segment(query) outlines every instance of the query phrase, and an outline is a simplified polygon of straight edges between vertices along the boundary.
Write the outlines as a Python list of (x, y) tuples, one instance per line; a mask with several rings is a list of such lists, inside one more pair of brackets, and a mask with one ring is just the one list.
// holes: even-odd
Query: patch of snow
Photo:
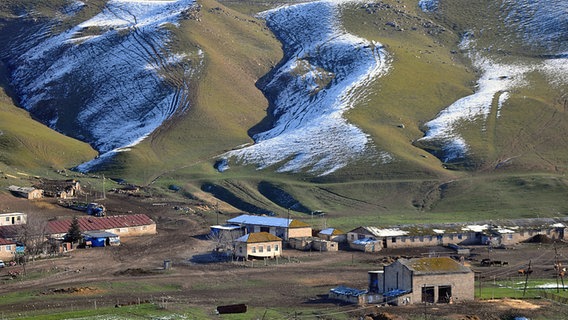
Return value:
[[(255, 163), (260, 170), (278, 164), (277, 172), (297, 172), (303, 170), (320, 175), (332, 173), (364, 155), (374, 152), (368, 136), (358, 128), (345, 120), (343, 114), (364, 97), (364, 86), (388, 71), (387, 55), (381, 44), (368, 41), (347, 33), (339, 24), (339, 8), (341, 1), (318, 1), (281, 7), (261, 13), (269, 26), (283, 43), (286, 59), (274, 73), (273, 79), (262, 89), (275, 106), (273, 115), (276, 120), (272, 128), (253, 137), (255, 145), (226, 153), (224, 157), (229, 158), (233, 157), (244, 164)], [(390, 158), (384, 154), (379, 160)]]
[(425, 12), (433, 12), (437, 11), (439, 3), (439, 0), (419, 0), (418, 2), (418, 6)]
[(484, 225), (468, 225), (464, 227), (462, 227), (462, 231), (463, 231), (481, 232), (487, 230), (489, 227), (490, 226), (486, 224)]
[(437, 234), (444, 234), (445, 232), (445, 230), (439, 229), (433, 229), (432, 231)]
[(551, 227), (558, 228), (562, 228), (566, 227), (566, 225), (562, 223), (556, 223), (552, 225), (551, 226)]
[[(477, 81), (476, 92), (458, 100), (440, 112), (436, 118), (426, 123), (428, 130), (421, 141), (441, 141), (443, 145), (444, 156), (442, 160), (446, 162), (460, 158), (465, 157), (470, 148), (458, 132), (459, 126), (465, 122), (472, 122), (478, 120), (486, 121), (493, 106), (494, 97), (497, 97), (497, 117), (501, 117), (501, 110), (510, 96), (510, 91), (527, 84), (525, 77), (529, 72), (543, 72), (551, 79), (556, 79), (557, 85), (568, 84), (568, 68), (565, 64), (567, 59), (563, 58), (546, 60), (539, 64), (530, 65), (526, 64), (500, 64), (473, 51), (470, 56), (474, 64), (482, 73), (481, 78)], [(473, 48), (476, 44), (466, 37), (461, 46)]]

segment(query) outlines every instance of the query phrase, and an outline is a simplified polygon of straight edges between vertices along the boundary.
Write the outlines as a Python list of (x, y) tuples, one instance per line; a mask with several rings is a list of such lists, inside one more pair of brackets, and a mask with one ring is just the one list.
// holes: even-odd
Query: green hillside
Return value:
[[(195, 56), (203, 52), (206, 64), (191, 78), (191, 103), (188, 110), (178, 114), (130, 151), (121, 153), (104, 168), (104, 174), (134, 183), (165, 189), (172, 185), (182, 186), (185, 192), (213, 203), (220, 201), (226, 203), (226, 211), (271, 211), (282, 216), (290, 209), (292, 215), (307, 218), (310, 211), (324, 211), (328, 219), (345, 228), (360, 224), (384, 224), (429, 221), (471, 220), (562, 215), (568, 212), (566, 165), (568, 161), (568, 126), (566, 104), (568, 94), (565, 88), (554, 87), (538, 72), (530, 73), (525, 80), (527, 84), (512, 91), (500, 114), (493, 108), (487, 118), (463, 123), (459, 131), (471, 147), (470, 157), (457, 162), (445, 163), (427, 151), (435, 152), (434, 147), (417, 141), (425, 134), (425, 124), (453, 102), (474, 92), (480, 73), (458, 45), (465, 32), (475, 33), (478, 48), (495, 48), (486, 51), (491, 58), (507, 62), (536, 63), (530, 49), (509, 39), (506, 43), (499, 41), (507, 36), (507, 26), (497, 20), (498, 9), (481, 0), (445, 2), (439, 13), (423, 13), (413, 1), (383, 1), (371, 7), (359, 3), (343, 6), (342, 23), (350, 33), (384, 44), (392, 64), (389, 72), (367, 88), (367, 96), (347, 114), (348, 119), (370, 136), (378, 151), (388, 153), (394, 160), (386, 164), (379, 164), (373, 159), (363, 159), (328, 176), (318, 177), (306, 173), (282, 174), (269, 169), (260, 171), (251, 166), (235, 166), (222, 174), (213, 168), (218, 156), (231, 149), (252, 142), (251, 134), (266, 126), (268, 102), (256, 85), (283, 57), (281, 45), (255, 13), (282, 3), (203, 0), (197, 18), (182, 20), (179, 28), (171, 28), (176, 38), (170, 45), (173, 51)], [(1, 161), (7, 165), (34, 168), (68, 168), (95, 155), (85, 144), (63, 138), (29, 119), (5, 98), (0, 104)]]

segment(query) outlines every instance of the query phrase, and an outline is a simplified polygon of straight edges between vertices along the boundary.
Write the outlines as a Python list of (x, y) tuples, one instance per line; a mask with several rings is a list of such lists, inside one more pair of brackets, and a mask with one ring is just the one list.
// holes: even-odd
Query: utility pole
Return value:
[(528, 282), (529, 273), (533, 272), (532, 271), (531, 266), (531, 260), (529, 260), (528, 268), (525, 271), (525, 283), (523, 293), (523, 297), (525, 296), (527, 288)]

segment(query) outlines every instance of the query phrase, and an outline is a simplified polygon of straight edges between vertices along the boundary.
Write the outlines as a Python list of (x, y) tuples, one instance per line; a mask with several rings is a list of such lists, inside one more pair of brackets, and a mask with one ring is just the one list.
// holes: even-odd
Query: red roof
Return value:
[[(90, 216), (78, 218), (80, 229), (82, 231), (107, 230), (110, 229), (132, 227), (148, 225), (154, 225), (154, 221), (144, 214), (135, 214), (133, 215), (110, 216), (104, 217), (92, 217)], [(67, 233), (73, 220), (69, 219), (67, 220), (57, 220), (49, 221), (47, 227), (48, 232), (54, 234), (60, 234)]]
[(9, 245), (16, 244), (16, 242), (9, 240), (5, 240), (7, 239), (0, 238), (0, 245)]

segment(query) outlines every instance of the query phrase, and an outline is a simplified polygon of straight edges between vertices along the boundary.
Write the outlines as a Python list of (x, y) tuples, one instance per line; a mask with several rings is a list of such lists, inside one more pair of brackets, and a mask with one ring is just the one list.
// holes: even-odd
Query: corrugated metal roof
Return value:
[(261, 216), (249, 215), (240, 215), (240, 216), (227, 220), (228, 223), (235, 224), (255, 225), (266, 226), (288, 228), (286, 227), (292, 228), (309, 227), (309, 225), (303, 222), (293, 219), (282, 218), (274, 217)]
[(433, 257), (431, 258), (400, 259), (396, 261), (398, 261), (416, 274), (434, 274), (457, 273), (468, 273), (473, 272), (469, 268), (464, 266), (452, 259), (448, 257)]
[(368, 293), (368, 291), (366, 290), (361, 290), (347, 287), (343, 286), (337, 286), (339, 287), (332, 288), (330, 291), (337, 294), (349, 296), (355, 296), (355, 297)]
[[(109, 229), (131, 227), (149, 225), (155, 224), (154, 221), (144, 214), (135, 214), (133, 215), (110, 216), (104, 217), (93, 217), (91, 216), (78, 218), (79, 225), (81, 231), (105, 230)], [(48, 222), (47, 227), (48, 232), (52, 234), (58, 234), (67, 233), (72, 221), (70, 218), (65, 220), (53, 220)]]
[(253, 243), (264, 242), (281, 241), (282, 239), (276, 236), (266, 232), (258, 232), (254, 233), (250, 233), (243, 236), (235, 240), (235, 241), (240, 242)]

